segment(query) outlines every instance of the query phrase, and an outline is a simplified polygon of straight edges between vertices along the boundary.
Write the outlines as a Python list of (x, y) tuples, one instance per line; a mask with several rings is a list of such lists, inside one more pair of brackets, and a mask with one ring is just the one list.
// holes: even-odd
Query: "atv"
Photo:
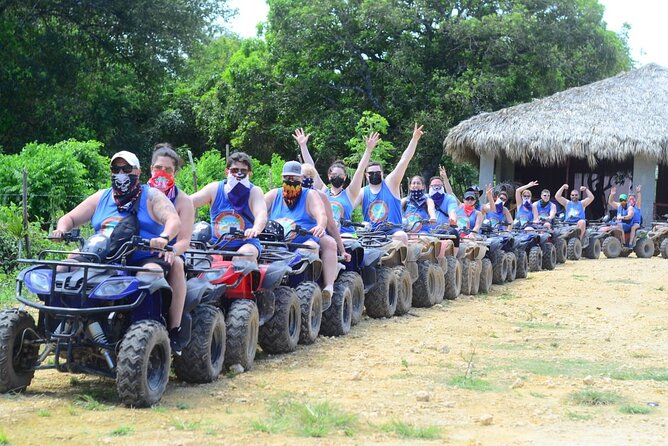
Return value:
[[(119, 398), (126, 406), (145, 407), (155, 404), (161, 399), (168, 382), (172, 354), (166, 326), (167, 314), (171, 300), (171, 289), (164, 278), (153, 275), (134, 275), (141, 272), (156, 272), (148, 268), (125, 266), (127, 257), (136, 250), (150, 250), (149, 241), (136, 235), (121, 245), (116, 252), (110, 253), (110, 238), (97, 233), (84, 242), (76, 230), (63, 235), (63, 241), (80, 243), (79, 262), (47, 259), (51, 257), (67, 255), (68, 251), (47, 250), (40, 252), (37, 259), (18, 260), (30, 266), (20, 272), (17, 279), (16, 298), (23, 304), (37, 310), (37, 324), (31, 314), (21, 309), (4, 310), (0, 315), (0, 392), (23, 391), (29, 386), (36, 370), (52, 368), (62, 372), (94, 374), (115, 379)], [(190, 321), (181, 324), (181, 332), (188, 342), (183, 354), (189, 356), (191, 349), (208, 353), (191, 365), (194, 373), (179, 376), (194, 383), (214, 381), (222, 370), (225, 347), (225, 321), (219, 309), (200, 300), (210, 285), (205, 281), (196, 279), (189, 282), (183, 318)]]
[(515, 251), (516, 241), (512, 233), (502, 229), (509, 225), (504, 222), (495, 222), (494, 227), (487, 218), (481, 227), (481, 232), (485, 237), (486, 243), (488, 247), (486, 258), (492, 263), (492, 282), (495, 284), (501, 284), (515, 280), (517, 271), (517, 257)]
[(599, 227), (596, 235), (597, 239), (601, 241), (601, 248), (604, 255), (608, 258), (626, 257), (635, 251), (637, 258), (648, 258), (654, 256), (654, 243), (652, 239), (648, 237), (648, 231), (638, 228), (635, 233), (635, 246), (629, 246), (629, 241), (630, 233), (624, 233), (622, 226), (614, 223), (608, 225)]
[(668, 214), (662, 215), (667, 221), (657, 221), (652, 223), (652, 230), (648, 232), (648, 236), (652, 241), (655, 249), (654, 254), (656, 256), (661, 255), (663, 258), (668, 259)]

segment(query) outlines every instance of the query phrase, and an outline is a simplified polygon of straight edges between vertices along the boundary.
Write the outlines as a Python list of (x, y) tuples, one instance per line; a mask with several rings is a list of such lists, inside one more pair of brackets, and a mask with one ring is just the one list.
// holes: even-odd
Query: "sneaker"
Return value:
[(180, 335), (181, 331), (181, 327), (176, 327), (169, 330), (170, 346), (173, 354), (177, 356), (181, 356), (183, 347), (181, 344)]
[(322, 289), (321, 293), (322, 297), (323, 309), (324, 310), (330, 307), (333, 291), (333, 289), (332, 289), (328, 287)]

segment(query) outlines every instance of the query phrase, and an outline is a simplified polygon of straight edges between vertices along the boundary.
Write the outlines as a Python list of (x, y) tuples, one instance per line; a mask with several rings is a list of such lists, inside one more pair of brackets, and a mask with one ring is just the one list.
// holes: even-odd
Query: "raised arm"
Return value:
[[(292, 136), (298, 143), (303, 161), (312, 165), (315, 166), (315, 163), (308, 149), (307, 144), (310, 134), (305, 134), (302, 128), (298, 128)], [(321, 190), (325, 188), (325, 185), (320, 176), (317, 172), (314, 178), (314, 189)]]
[(354, 203), (360, 193), (364, 177), (364, 173), (369, 162), (373, 150), (380, 140), (380, 136), (378, 132), (374, 132), (365, 138), (366, 149), (361, 159), (349, 185), (346, 189), (346, 192), (351, 203)]
[(198, 208), (203, 206), (212, 204), (215, 199), (219, 185), (219, 181), (215, 181), (208, 184), (203, 188), (190, 196), (194, 207)]
[(535, 186), (539, 184), (538, 182), (534, 180), (527, 184), (522, 186), (518, 187), (515, 192), (515, 199), (517, 207), (521, 205), (523, 201), (521, 196), (523, 191)]
[(641, 190), (642, 186), (641, 185), (637, 185), (635, 189), (636, 193), (636, 207), (640, 209), (641, 207)]
[(614, 202), (614, 197), (616, 194), (616, 187), (613, 186), (610, 191), (610, 192), (607, 203), (610, 206), (614, 209), (616, 209), (619, 205), (619, 203), (615, 201)]
[(486, 213), (491, 211), (493, 206), (495, 202), (493, 196), (493, 188), (491, 184), (486, 185), (486, 197), (487, 201), (483, 206), (482, 204), (481, 210)]
[(582, 200), (583, 209), (584, 208), (585, 208), (593, 202), (594, 198), (594, 196), (592, 192), (585, 186), (581, 186), (580, 190), (582, 194), (583, 193), (586, 192), (587, 194), (587, 198), (583, 199)]
[(567, 190), (569, 188), (568, 184), (564, 184), (556, 193), (555, 198), (564, 208), (568, 205), (568, 200), (563, 196), (563, 192)]
[(249, 200), (249, 206), (254, 218), (254, 223), (252, 227), (245, 230), (245, 238), (256, 238), (264, 229), (268, 220), (268, 213), (267, 208), (261, 188), (255, 185), (250, 191)]
[(457, 199), (459, 205), (459, 201), (455, 195), (451, 185), (448, 178), (446, 170), (443, 166), (439, 165), (439, 175), (444, 185), (445, 191)]
[(415, 124), (411, 141), (405, 150), (396, 166), (386, 178), (386, 182), (392, 193), (398, 198), (400, 194), (400, 185), (409, 164), (415, 153), (417, 145), (423, 133), (422, 127)]

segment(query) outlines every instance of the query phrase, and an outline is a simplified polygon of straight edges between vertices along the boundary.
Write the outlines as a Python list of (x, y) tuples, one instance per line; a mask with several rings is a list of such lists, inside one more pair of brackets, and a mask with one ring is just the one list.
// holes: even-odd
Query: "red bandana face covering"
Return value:
[(172, 199), (175, 193), (174, 186), (175, 185), (173, 177), (168, 173), (161, 170), (156, 170), (148, 182), (149, 186), (157, 189), (163, 192), (168, 198)]
[(465, 204), (464, 206), (464, 210), (466, 215), (469, 216), (472, 214), (475, 209), (475, 206)]
[(302, 190), (302, 186), (301, 181), (283, 181), (283, 197), (286, 204), (291, 209), (295, 206), (301, 194)]

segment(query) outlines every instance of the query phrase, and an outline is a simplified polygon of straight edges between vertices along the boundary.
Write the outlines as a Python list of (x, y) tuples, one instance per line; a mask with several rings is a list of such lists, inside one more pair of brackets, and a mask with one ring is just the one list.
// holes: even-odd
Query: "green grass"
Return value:
[(179, 410), (186, 410), (191, 408), (192, 406), (189, 404), (184, 402), (180, 402), (176, 404), (176, 408)]
[(46, 409), (40, 409), (39, 411), (38, 409), (37, 415), (41, 417), (50, 417), (51, 415), (51, 413)]
[(453, 377), (448, 380), (448, 384), (455, 387), (463, 389), (479, 391), (484, 392), (493, 390), (492, 384), (485, 380), (479, 378), (473, 377), (467, 377), (463, 375), (458, 375)]
[(96, 400), (92, 395), (86, 394), (77, 395), (75, 402), (76, 405), (86, 410), (95, 411), (100, 411), (109, 410), (110, 407)]
[(661, 381), (668, 381), (668, 369), (645, 369), (641, 370), (627, 370), (615, 371), (610, 374), (610, 377), (617, 380), (634, 381), (642, 381), (646, 380)]
[(663, 286), (661, 286), (655, 289), (658, 291), (665, 291), (665, 287)]
[(113, 430), (110, 434), (113, 436), (126, 436), (130, 435), (134, 433), (134, 429), (132, 427), (123, 425)]
[(4, 432), (0, 431), (0, 445), (5, 445), (10, 444), (10, 442), (9, 438)]
[(550, 323), (534, 322), (529, 322), (523, 321), (525, 322), (518, 322), (515, 324), (523, 328), (530, 329), (555, 330), (559, 330), (564, 328), (563, 326), (555, 324)]
[(604, 281), (604, 283), (616, 283), (627, 284), (640, 285), (641, 283), (631, 279), (612, 279)]
[(510, 363), (500, 366), (501, 369), (512, 370), (519, 370), (541, 376), (554, 376), (583, 377), (589, 375), (593, 375), (607, 374), (619, 367), (615, 364), (603, 363), (580, 359), (553, 360), (531, 359), (524, 359), (516, 358)]
[(629, 403), (622, 405), (619, 409), (621, 413), (634, 415), (637, 414), (647, 414), (652, 412), (653, 408), (645, 405)]
[(585, 275), (577, 274), (573, 274), (572, 277), (577, 280), (582, 281), (589, 278), (589, 276)]
[(566, 412), (566, 417), (571, 420), (574, 421), (587, 421), (592, 419), (592, 416), (589, 414), (584, 414), (576, 412), (574, 412), (570, 410)]
[(297, 402), (287, 399), (270, 403), (269, 408), (269, 416), (263, 420), (253, 420), (250, 425), (252, 430), (268, 433), (274, 433), (288, 431), (300, 436), (321, 438), (329, 435), (334, 432), (341, 432), (348, 436), (353, 436), (358, 419), (355, 415), (344, 412), (327, 402), (314, 404)]
[(201, 422), (192, 421), (186, 420), (176, 419), (172, 421), (172, 425), (178, 430), (185, 431), (190, 431), (197, 430), (201, 426)]
[(15, 277), (12, 275), (7, 275), (0, 273), (0, 310), (16, 306), (17, 302), (19, 302), (15, 300)]
[(74, 416), (78, 416), (79, 414), (79, 412), (77, 411), (75, 406), (67, 404), (66, 409), (69, 415)]
[(622, 396), (615, 392), (607, 391), (600, 391), (593, 389), (583, 389), (583, 390), (572, 392), (568, 397), (568, 401), (574, 404), (586, 406), (594, 406), (611, 405), (621, 401), (622, 400)]
[(437, 426), (431, 426), (421, 427), (395, 420), (381, 426), (382, 431), (395, 434), (403, 439), (418, 439), (435, 440), (441, 438), (441, 429)]

